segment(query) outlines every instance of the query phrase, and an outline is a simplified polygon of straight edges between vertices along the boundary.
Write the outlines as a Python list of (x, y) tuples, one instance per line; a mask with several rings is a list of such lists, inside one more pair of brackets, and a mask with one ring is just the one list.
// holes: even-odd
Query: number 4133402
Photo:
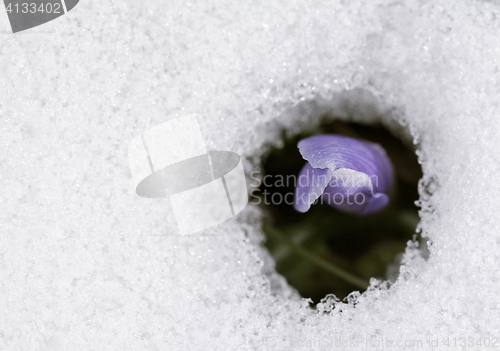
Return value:
[(6, 8), (7, 12), (10, 13), (14, 12), (17, 13), (26, 13), (24, 14), (30, 13), (34, 14), (35, 13), (61, 13), (61, 3), (55, 3), (53, 4), (49, 2), (47, 3), (43, 3), (39, 4), (33, 3), (25, 3), (17, 4), (19, 3), (13, 4), (9, 3)]
[(480, 338), (468, 337), (469, 338), (463, 337), (456, 337), (454, 338), (444, 338), (443, 343), (444, 346), (453, 347), (463, 347), (461, 348), (468, 347), (473, 348), (484, 347), (489, 348), (487, 347), (498, 348), (499, 346), (499, 339), (496, 337), (484, 337)]

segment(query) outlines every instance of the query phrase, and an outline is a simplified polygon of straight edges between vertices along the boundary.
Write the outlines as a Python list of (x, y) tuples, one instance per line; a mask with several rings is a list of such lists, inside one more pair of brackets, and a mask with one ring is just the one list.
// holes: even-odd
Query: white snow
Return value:
[[(258, 350), (323, 349), (370, 350), (387, 349), (442, 350), (459, 349), (464, 340), (483, 343), (467, 349), (484, 349), (486, 339), (500, 346), (500, 276), (500, 185), (500, 98), (500, 10), (494, 1), (289, 1), (147, 2), (87, 0), (57, 20), (18, 34), (10, 33), (6, 15), (0, 15), (0, 283), (0, 350)], [(320, 112), (333, 110), (337, 118), (365, 123), (381, 122), (405, 138), (410, 135), (418, 144), (424, 176), (421, 182), (421, 231), (430, 243), (430, 257), (426, 262), (410, 242), (399, 279), (390, 289), (375, 280), (370, 292), (351, 296), (349, 303), (338, 303), (330, 313), (317, 313), (273, 270), (273, 262), (261, 246), (260, 211), (250, 205), (235, 219), (190, 237), (173, 235), (175, 223), (168, 200), (141, 198), (135, 194), (127, 156), (129, 142), (142, 132), (169, 119), (197, 112), (207, 149), (233, 151), (244, 157), (246, 174), (258, 169), (260, 158), (273, 144), (278, 146), (282, 129), (290, 135), (318, 124)]]

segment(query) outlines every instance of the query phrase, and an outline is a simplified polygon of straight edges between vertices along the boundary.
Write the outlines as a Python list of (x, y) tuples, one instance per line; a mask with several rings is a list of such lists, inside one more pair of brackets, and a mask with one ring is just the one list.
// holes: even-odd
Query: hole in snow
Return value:
[[(357, 286), (334, 275), (312, 259), (307, 259), (283, 239), (283, 235), (301, 249), (330, 264), (334, 265), (367, 282), (373, 277), (382, 280), (396, 281), (399, 271), (399, 260), (409, 240), (417, 240), (415, 233), (419, 218), (415, 202), (418, 198), (417, 187), (422, 171), (412, 146), (394, 135), (377, 121), (388, 119), (390, 112), (383, 112), (369, 92), (358, 90), (343, 93), (330, 100), (319, 99), (303, 102), (280, 117), (286, 121), (302, 125), (298, 134), (289, 137), (283, 131), (281, 147), (271, 149), (263, 161), (264, 176), (258, 189), (252, 192), (251, 202), (260, 204), (265, 210), (267, 217), (264, 229), (267, 238), (266, 245), (276, 264), (276, 269), (304, 298), (311, 298), (316, 304), (328, 294), (334, 294), (341, 300), (354, 291), (364, 291)], [(344, 135), (376, 142), (383, 146), (392, 162), (395, 170), (395, 190), (387, 207), (379, 212), (362, 217), (340, 212), (326, 204), (314, 204), (307, 213), (297, 212), (293, 207), (294, 179), (306, 162), (299, 153), (297, 144), (301, 139), (313, 135), (327, 133)], [(365, 124), (351, 122), (364, 120)]]

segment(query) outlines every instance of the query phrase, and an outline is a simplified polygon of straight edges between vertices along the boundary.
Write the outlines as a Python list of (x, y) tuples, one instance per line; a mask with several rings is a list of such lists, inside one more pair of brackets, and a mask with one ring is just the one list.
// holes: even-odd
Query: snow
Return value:
[[(499, 102), (500, 12), (495, 1), (319, 1), (312, 4), (290, 1), (172, 3), (88, 0), (80, 3), (67, 15), (29, 31), (11, 34), (6, 15), (0, 15), (0, 185), (0, 310), (0, 350), (237, 350), (342, 349), (349, 350), (406, 349), (458, 349), (462, 337), (484, 342), (499, 337), (500, 243), (500, 189), (498, 185), (500, 134)], [(423, 259), (415, 246), (409, 242), (398, 282), (390, 287), (373, 280), (370, 292), (352, 295), (349, 302), (323, 305), (324, 313), (313, 310), (273, 269), (273, 262), (263, 248), (259, 209), (249, 205), (237, 218), (193, 236), (175, 236), (175, 221), (169, 200), (141, 198), (135, 194), (127, 155), (129, 142), (141, 133), (168, 120), (192, 113), (197, 113), (207, 149), (234, 151), (243, 157), (246, 174), (259, 169), (259, 161), (271, 145), (279, 145), (283, 129), (289, 136), (318, 124), (325, 111), (334, 111), (327, 117), (364, 123), (381, 122), (408, 140), (417, 142), (424, 175), (420, 188), (420, 229), (430, 245), (428, 261)]]

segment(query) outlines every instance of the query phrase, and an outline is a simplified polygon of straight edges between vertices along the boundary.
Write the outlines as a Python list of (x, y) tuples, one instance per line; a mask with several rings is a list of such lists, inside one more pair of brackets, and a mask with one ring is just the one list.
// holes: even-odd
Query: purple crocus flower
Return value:
[(333, 134), (316, 135), (302, 140), (297, 145), (302, 156), (307, 162), (300, 173), (295, 192), (294, 207), (298, 212), (306, 212), (315, 201), (319, 199), (342, 211), (360, 215), (364, 215), (378, 211), (387, 205), (393, 185), (393, 169), (384, 149), (379, 145), (371, 142)]

